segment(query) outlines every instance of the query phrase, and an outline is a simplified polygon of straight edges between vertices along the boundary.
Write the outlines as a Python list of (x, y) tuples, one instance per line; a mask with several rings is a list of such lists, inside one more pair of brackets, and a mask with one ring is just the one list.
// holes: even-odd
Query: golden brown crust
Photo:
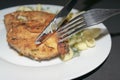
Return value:
[(5, 15), (5, 23), (7, 30), (7, 32), (10, 28), (19, 26), (20, 25), (25, 25), (26, 29), (30, 31), (31, 32), (41, 33), (39, 32), (42, 31), (50, 22), (54, 17), (56, 15), (53, 14), (41, 11), (23, 11), (25, 12), (21, 11), (16, 11), (18, 12), (14, 12), (10, 14)]
[[(35, 42), (36, 37), (38, 36), (41, 31), (45, 28), (54, 17), (55, 15), (50, 13), (39, 11), (27, 11), (25, 12), (16, 12), (5, 15), (5, 23), (7, 31), (7, 40), (10, 45), (11, 46), (21, 54), (24, 56), (26, 56), (33, 59), (37, 60), (41, 60), (50, 59), (59, 55), (59, 53), (57, 49), (58, 41), (58, 39), (56, 35), (58, 34), (54, 33), (53, 34), (50, 38), (40, 45), (36, 45)], [(22, 16), (24, 18), (26, 19), (21, 20), (17, 17), (20, 16)]]

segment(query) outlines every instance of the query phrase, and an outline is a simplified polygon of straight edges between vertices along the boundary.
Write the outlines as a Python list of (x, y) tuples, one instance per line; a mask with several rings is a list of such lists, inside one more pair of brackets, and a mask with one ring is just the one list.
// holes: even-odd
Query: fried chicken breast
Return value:
[(7, 40), (9, 45), (13, 48), (20, 54), (27, 57), (37, 60), (47, 60), (55, 57), (59, 55), (60, 54), (58, 48), (58, 41), (57, 34), (55, 33), (51, 34), (53, 35), (43, 43), (39, 45), (37, 45), (35, 44), (35, 40), (37, 37), (41, 32), (51, 21), (54, 17), (55, 15), (53, 14), (41, 11), (19, 11), (15, 12), (5, 15), (5, 19), (4, 20), (7, 32)]

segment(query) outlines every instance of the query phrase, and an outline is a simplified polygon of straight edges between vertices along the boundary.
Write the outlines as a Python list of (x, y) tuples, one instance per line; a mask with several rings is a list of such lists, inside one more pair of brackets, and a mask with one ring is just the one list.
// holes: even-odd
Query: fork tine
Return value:
[(78, 24), (73, 27), (75, 28), (73, 28), (65, 33), (65, 32), (61, 34), (61, 33), (58, 32), (58, 34), (60, 37), (59, 43), (60, 42), (62, 42), (67, 39), (74, 34), (78, 32), (84, 28), (88, 26), (83, 22), (83, 23)]
[(63, 26), (62, 29), (59, 30), (60, 33), (66, 32), (67, 31), (73, 28), (74, 28), (74, 26), (83, 22), (83, 17), (81, 17), (77, 18), (75, 21), (71, 21), (73, 22), (66, 24), (68, 25)]
[(68, 38), (79, 31), (81, 29), (84, 27), (86, 26), (84, 25), (86, 25), (83, 17), (83, 13), (82, 13), (78, 15), (70, 21), (69, 21), (67, 25), (66, 23), (66, 25), (59, 28), (58, 31), (57, 31), (60, 39), (59, 42), (61, 42)]
[(72, 30), (76, 27), (80, 27), (76, 25), (80, 25), (85, 22), (84, 21), (81, 17), (81, 19), (75, 22), (67, 27), (63, 30), (59, 31), (60, 34), (65, 34), (65, 32)]
[(82, 19), (83, 17), (84, 12), (82, 12), (80, 13), (71, 20), (65, 25), (59, 28), (58, 31), (62, 31), (66, 28), (70, 26), (76, 22)]

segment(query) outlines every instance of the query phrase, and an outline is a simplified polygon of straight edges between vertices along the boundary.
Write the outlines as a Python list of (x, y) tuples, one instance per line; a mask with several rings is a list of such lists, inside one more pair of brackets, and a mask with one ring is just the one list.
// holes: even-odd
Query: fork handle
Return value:
[[(90, 9), (92, 10), (88, 10), (86, 13), (85, 15), (84, 13), (84, 17), (86, 22), (88, 26), (92, 26), (100, 23), (108, 19), (108, 18), (112, 18), (110, 17), (120, 14), (120, 9)], [(90, 13), (92, 14), (89, 14)]]

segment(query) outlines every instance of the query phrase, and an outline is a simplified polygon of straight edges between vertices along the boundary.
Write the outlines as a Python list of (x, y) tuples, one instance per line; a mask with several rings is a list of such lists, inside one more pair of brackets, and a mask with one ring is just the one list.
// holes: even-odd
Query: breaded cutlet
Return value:
[(58, 50), (58, 41), (57, 34), (55, 33), (53, 33), (53, 35), (43, 43), (39, 45), (37, 45), (35, 44), (35, 40), (37, 37), (41, 32), (51, 21), (55, 16), (56, 15), (51, 13), (40, 11), (15, 11), (17, 12), (10, 13), (5, 15), (5, 16), (4, 20), (7, 32), (7, 40), (9, 45), (13, 48), (20, 54), (27, 57), (37, 60), (48, 60), (53, 58), (59, 55), (60, 54)]

